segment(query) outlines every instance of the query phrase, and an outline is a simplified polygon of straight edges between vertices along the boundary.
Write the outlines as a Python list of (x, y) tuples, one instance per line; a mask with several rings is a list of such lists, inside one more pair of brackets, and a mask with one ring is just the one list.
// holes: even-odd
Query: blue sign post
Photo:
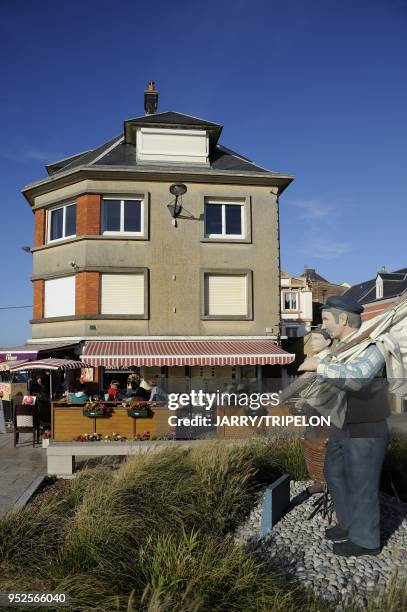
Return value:
[(261, 520), (261, 536), (267, 535), (286, 511), (290, 503), (290, 478), (289, 474), (284, 474), (274, 482), (266, 489)]

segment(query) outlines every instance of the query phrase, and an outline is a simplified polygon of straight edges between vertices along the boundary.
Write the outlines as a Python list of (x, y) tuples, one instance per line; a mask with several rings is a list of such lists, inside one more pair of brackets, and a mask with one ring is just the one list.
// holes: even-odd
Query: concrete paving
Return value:
[(8, 433), (6, 434), (0, 434), (0, 517), (13, 508), (21, 507), (46, 474), (46, 450), (39, 445), (34, 448), (32, 446), (32, 434), (20, 434), (20, 442), (15, 449), (13, 445), (13, 434)]

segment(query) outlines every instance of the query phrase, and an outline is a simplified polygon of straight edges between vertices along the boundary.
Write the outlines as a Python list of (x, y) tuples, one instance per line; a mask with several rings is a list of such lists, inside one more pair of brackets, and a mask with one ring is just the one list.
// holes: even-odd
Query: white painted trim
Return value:
[[(204, 234), (205, 238), (223, 238), (244, 239), (246, 238), (245, 217), (245, 201), (232, 201), (212, 199), (208, 199), (204, 201), (204, 206), (217, 204), (222, 206), (221, 210), (222, 218), (222, 233), (218, 234)], [(231, 234), (225, 232), (226, 228), (226, 212), (225, 207), (228, 205), (241, 206), (241, 234)], [(204, 224), (206, 221), (204, 218)]]
[[(144, 210), (145, 212), (145, 203), (143, 197), (123, 197), (115, 195), (111, 197), (109, 196), (102, 196), (102, 201), (101, 220), (103, 223), (103, 205), (105, 200), (115, 200), (120, 202), (120, 231), (112, 231), (108, 230), (102, 231), (101, 235), (124, 236), (145, 236), (145, 229), (144, 225), (145, 217)], [(140, 202), (141, 209), (140, 214), (140, 226), (141, 228), (139, 232), (125, 231), (121, 228), (124, 228), (124, 201), (131, 201)]]
[[(76, 237), (76, 232), (67, 236), (65, 235), (66, 227), (66, 209), (67, 207), (75, 205), (76, 208), (75, 213), (75, 224), (76, 226), (77, 214), (77, 204), (76, 200), (62, 204), (58, 204), (46, 210), (46, 244), (52, 244), (69, 239)], [(62, 230), (63, 236), (60, 238), (50, 239), (51, 229), (51, 219), (52, 213), (59, 209), (63, 209), (63, 225)]]
[(257, 336), (145, 336), (140, 335), (127, 337), (119, 336), (92, 336), (70, 337), (41, 338), (31, 339), (27, 340), (27, 344), (42, 344), (60, 342), (67, 342), (78, 343), (82, 341), (120, 341), (124, 342), (131, 341), (150, 341), (165, 340), (170, 341), (219, 340), (234, 340), (238, 341), (245, 340), (276, 340), (277, 336), (275, 335)]
[(111, 146), (94, 159), (93, 161), (89, 163), (89, 165), (93, 165), (94, 164), (101, 159), (111, 151), (119, 144), (124, 141), (124, 136), (121, 136), (118, 140), (114, 142)]

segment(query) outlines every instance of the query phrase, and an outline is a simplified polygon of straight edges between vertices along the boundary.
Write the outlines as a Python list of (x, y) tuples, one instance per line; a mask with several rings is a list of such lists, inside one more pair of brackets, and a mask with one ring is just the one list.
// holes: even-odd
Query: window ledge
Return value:
[(86, 314), (77, 315), (54, 317), (50, 317), (30, 320), (30, 324), (35, 324), (57, 322), (71, 321), (88, 320), (132, 320), (149, 319), (148, 315), (114, 315)]
[(222, 237), (216, 238), (202, 237), (199, 242), (206, 243), (234, 243), (247, 244), (251, 244), (252, 242), (251, 238), (242, 238)]
[(223, 320), (244, 321), (249, 321), (253, 320), (253, 317), (249, 315), (246, 316), (242, 315), (201, 315), (201, 320), (214, 320), (218, 321)]
[(115, 241), (119, 240), (126, 241), (148, 241), (149, 237), (145, 235), (144, 236), (126, 235), (81, 235), (73, 238), (69, 238), (62, 240), (53, 241), (50, 243), (38, 246), (31, 247), (31, 252), (36, 252), (63, 245), (81, 241), (82, 240), (98, 240), (102, 241), (111, 240)]

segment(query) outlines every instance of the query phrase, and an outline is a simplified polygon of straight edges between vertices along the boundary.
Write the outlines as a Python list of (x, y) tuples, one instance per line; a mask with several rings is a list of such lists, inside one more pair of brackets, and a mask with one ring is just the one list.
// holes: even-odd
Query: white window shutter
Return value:
[(44, 294), (44, 318), (75, 315), (75, 276), (70, 276), (45, 281)]
[(232, 315), (237, 315), (247, 316), (248, 312), (247, 297), (247, 275), (207, 275), (206, 279), (207, 315), (211, 316)]
[(101, 314), (117, 314), (140, 315), (144, 315), (144, 290), (145, 278), (144, 274), (102, 274), (101, 283)]

